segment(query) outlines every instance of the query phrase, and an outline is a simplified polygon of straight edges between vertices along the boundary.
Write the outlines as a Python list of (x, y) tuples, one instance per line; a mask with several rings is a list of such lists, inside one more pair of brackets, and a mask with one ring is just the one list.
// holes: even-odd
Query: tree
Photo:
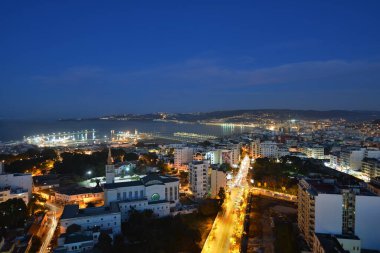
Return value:
[(220, 165), (220, 169), (221, 169), (226, 172), (232, 171), (232, 168), (230, 164), (228, 163), (224, 163)]
[(124, 156), (124, 160), (127, 161), (137, 161), (139, 158), (138, 154), (134, 153), (126, 153)]
[(116, 253), (125, 252), (125, 248), (124, 239), (123, 235), (119, 234), (120, 235), (116, 235), (114, 240), (114, 244), (112, 250), (112, 252)]
[(222, 187), (220, 187), (218, 194), (219, 200), (220, 198), (219, 202), (220, 206), (223, 204), (226, 197), (225, 189)]
[(24, 227), (27, 216), (27, 208), (24, 201), (23, 200), (19, 198), (14, 198), (16, 199), (10, 199), (2, 203), (0, 203), (0, 227), (17, 228), (19, 228)]
[(43, 204), (47, 201), (39, 195), (37, 194), (32, 194), (32, 196), (29, 202), (28, 203), (27, 208), (27, 212), (29, 216), (30, 216), (39, 212), (45, 211), (44, 210), (45, 208)]
[(41, 156), (45, 157), (44, 158), (44, 159), (49, 160), (53, 160), (57, 159), (57, 154), (54, 149), (48, 148), (44, 148), (41, 152)]
[(42, 244), (41, 238), (35, 235), (34, 235), (31, 240), (31, 246), (29, 252), (31, 253), (35, 253), (39, 252), (40, 248)]
[(205, 216), (212, 216), (217, 214), (219, 210), (219, 205), (217, 200), (211, 199), (204, 199), (200, 204), (198, 209), (199, 213)]
[(112, 248), (112, 239), (107, 233), (101, 232), (99, 236), (97, 244), (96, 243), (95, 248), (99, 249), (101, 252), (106, 253), (111, 252)]
[(75, 232), (80, 232), (81, 230), (81, 226), (77, 224), (76, 225), (75, 223), (67, 227), (66, 232), (68, 234), (77, 233)]

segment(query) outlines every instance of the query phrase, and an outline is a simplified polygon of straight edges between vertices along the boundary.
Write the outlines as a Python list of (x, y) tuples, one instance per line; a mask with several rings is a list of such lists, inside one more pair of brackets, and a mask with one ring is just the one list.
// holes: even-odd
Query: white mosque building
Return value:
[(109, 206), (114, 203), (117, 203), (120, 209), (122, 220), (127, 220), (129, 213), (129, 211), (134, 209), (140, 211), (148, 209), (152, 210), (157, 217), (163, 217), (169, 215), (171, 210), (175, 208), (179, 203), (179, 179), (175, 177), (158, 175), (159, 174), (149, 174), (137, 180), (120, 182), (115, 182), (115, 169), (111, 155), (109, 151), (106, 168), (106, 182), (103, 186), (104, 190), (105, 205)]

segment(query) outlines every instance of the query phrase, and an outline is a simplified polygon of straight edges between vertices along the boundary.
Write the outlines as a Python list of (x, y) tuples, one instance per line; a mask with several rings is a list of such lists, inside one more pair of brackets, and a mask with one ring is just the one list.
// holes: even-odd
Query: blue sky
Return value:
[(161, 111), (180, 112), (263, 108), (380, 110), (380, 17), (378, 13), (380, 1), (234, 1), (212, 0), (185, 1), (0, 1), (0, 98), (1, 104), (0, 117), (25, 118), (35, 117), (42, 118), (77, 117), (119, 113), (141, 113)]

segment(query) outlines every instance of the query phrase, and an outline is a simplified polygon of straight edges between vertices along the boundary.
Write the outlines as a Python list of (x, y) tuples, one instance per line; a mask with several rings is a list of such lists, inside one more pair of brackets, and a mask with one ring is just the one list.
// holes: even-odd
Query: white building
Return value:
[(208, 170), (210, 165), (208, 160), (203, 160), (205, 161), (194, 161), (189, 164), (189, 179), (190, 189), (195, 197), (197, 198), (201, 198), (205, 197), (208, 193), (209, 186), (208, 175)]
[(282, 158), (281, 157), (290, 155), (289, 149), (288, 147), (283, 145), (284, 146), (279, 146), (278, 149), (278, 158)]
[(103, 229), (111, 229), (114, 235), (121, 233), (121, 214), (118, 205), (113, 204), (109, 206), (86, 208), (80, 210), (78, 205), (65, 205), (62, 215), (60, 219), (60, 232), (65, 233), (67, 229), (70, 225), (75, 224), (80, 225), (83, 231), (92, 229), (96, 228)]
[(310, 158), (319, 159), (324, 159), (324, 147), (316, 145), (317, 146), (307, 147), (305, 150), (306, 155)]
[(29, 201), (29, 196), (28, 191), (24, 190), (20, 188), (13, 188), (13, 189), (9, 187), (4, 187), (0, 188), (0, 203), (3, 202), (4, 202), (10, 199), (18, 198), (22, 199), (25, 203), (27, 205)]
[(367, 148), (365, 152), (365, 157), (368, 158), (380, 159), (380, 150), (376, 148)]
[(101, 229), (97, 227), (95, 228), (79, 232), (67, 233), (61, 234), (58, 240), (58, 247), (54, 249), (54, 252), (60, 253), (61, 252), (69, 252), (76, 253), (89, 252), (93, 252), (93, 248), (98, 241), (100, 234), (104, 233), (109, 235), (112, 240), (115, 237), (112, 233), (112, 229)]
[(174, 151), (174, 165), (175, 167), (179, 167), (183, 165), (187, 164), (191, 162), (194, 154), (194, 148), (190, 147), (184, 147), (180, 148), (176, 148)]
[(220, 165), (224, 163), (230, 164), (231, 166), (235, 164), (235, 165), (239, 163), (240, 157), (240, 148), (236, 145), (225, 149), (221, 149), (209, 150), (205, 155), (205, 159), (209, 160), (209, 163), (212, 164), (216, 165)]
[(120, 209), (122, 217), (122, 220), (126, 220), (129, 216), (130, 211), (135, 210), (141, 211), (147, 209), (152, 210), (155, 215), (159, 217), (163, 217), (169, 215), (171, 210), (170, 209), (175, 207), (179, 202), (179, 179), (175, 177), (165, 176), (161, 176), (155, 173), (152, 173), (137, 180), (119, 182), (115, 182), (115, 175), (113, 162), (109, 152), (109, 155), (106, 167), (106, 172), (108, 176), (106, 182), (103, 186), (104, 190), (104, 201), (107, 206), (114, 204), (118, 205)]
[(278, 147), (277, 143), (269, 141), (265, 141), (261, 143), (260, 144), (260, 157), (277, 158), (278, 156)]
[(11, 174), (5, 173), (3, 167), (3, 163), (0, 162), (0, 202), (3, 202), (13, 198), (22, 198), (26, 204), (28, 203), (32, 193), (32, 174), (17, 173)]
[(229, 149), (231, 150), (231, 160), (230, 164), (233, 165), (238, 165), (240, 160), (240, 145), (238, 144), (234, 144), (236, 145), (232, 145)]
[(373, 231), (377, 231), (380, 225), (380, 214), (378, 211), (380, 207), (380, 197), (373, 194), (365, 189), (357, 187), (344, 187), (337, 185), (334, 180), (306, 180), (304, 179), (299, 182), (298, 199), (298, 225), (300, 230), (309, 246), (313, 249), (315, 242), (315, 233), (331, 234), (336, 235), (354, 235), (361, 239), (361, 247), (365, 249), (380, 250), (380, 245), (379, 234)]
[(84, 187), (76, 188), (66, 188), (58, 189), (55, 193), (55, 198), (54, 198), (56, 202), (64, 204), (77, 204), (82, 205), (90, 203), (99, 203), (104, 201), (104, 193), (102, 188), (98, 186), (99, 187), (88, 188)]
[(227, 183), (227, 175), (225, 171), (213, 167), (211, 170), (210, 181), (210, 193), (212, 198), (213, 198), (217, 197), (220, 190), (220, 188), (222, 188), (226, 189)]
[(252, 158), (259, 158), (260, 156), (260, 139), (257, 139), (253, 141), (250, 144), (250, 154)]
[(366, 150), (365, 148), (358, 148), (356, 149), (348, 149), (341, 152), (341, 161), (340, 166), (344, 168), (355, 170), (359, 170), (361, 167), (361, 163), (365, 156)]
[(168, 216), (171, 210), (170, 209), (175, 207), (179, 202), (179, 179), (175, 177), (163, 176), (153, 173), (143, 177), (139, 180), (123, 182), (109, 183), (104, 184), (105, 205), (110, 205), (113, 203), (117, 203), (120, 209), (122, 216), (122, 220), (126, 220), (128, 218), (130, 210), (136, 210), (140, 211), (150, 209), (156, 216), (161, 217)]
[(207, 152), (206, 153), (205, 158), (210, 161), (210, 164), (222, 164), (221, 159), (221, 150), (217, 149), (218, 150), (211, 150)]

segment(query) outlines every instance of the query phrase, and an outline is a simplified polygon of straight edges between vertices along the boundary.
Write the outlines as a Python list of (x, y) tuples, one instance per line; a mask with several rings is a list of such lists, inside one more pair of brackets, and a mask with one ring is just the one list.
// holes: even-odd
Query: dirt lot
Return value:
[(261, 197), (255, 197), (251, 214), (250, 215), (249, 244), (247, 252), (284, 253), (292, 253), (299, 252), (297, 224), (296, 226), (297, 210), (295, 204), (284, 201), (271, 198)]

